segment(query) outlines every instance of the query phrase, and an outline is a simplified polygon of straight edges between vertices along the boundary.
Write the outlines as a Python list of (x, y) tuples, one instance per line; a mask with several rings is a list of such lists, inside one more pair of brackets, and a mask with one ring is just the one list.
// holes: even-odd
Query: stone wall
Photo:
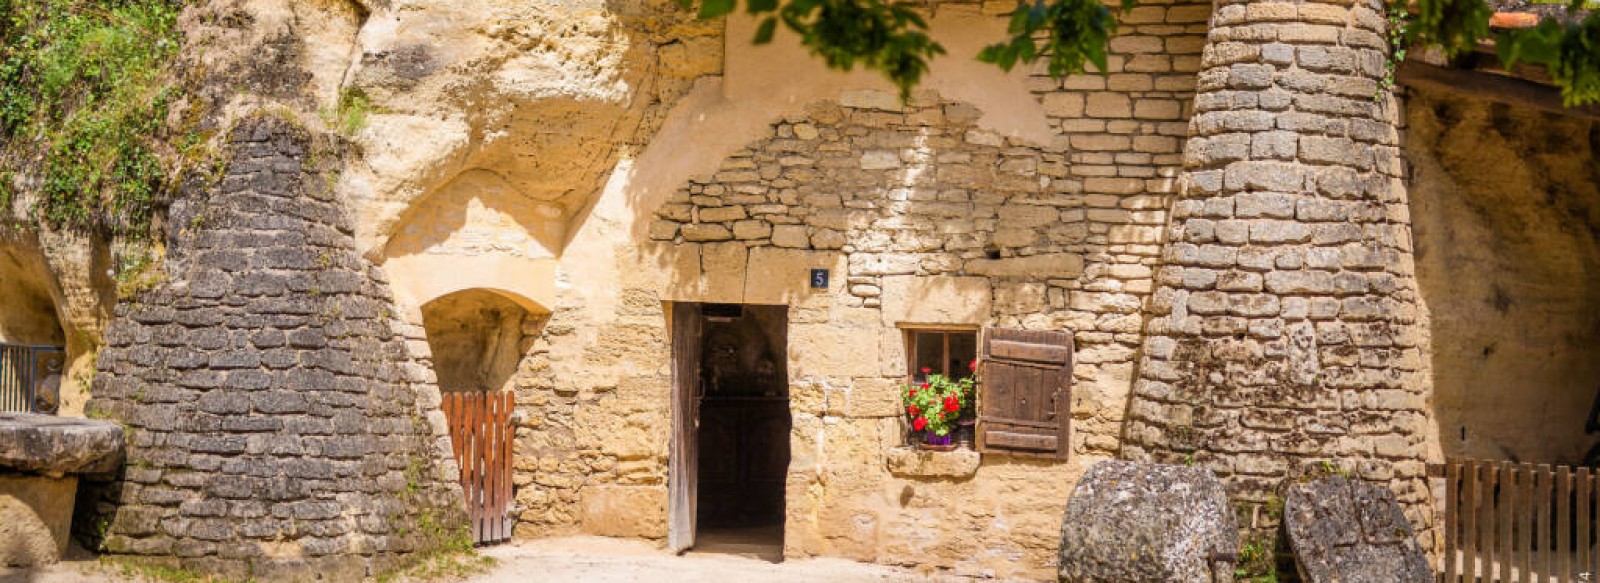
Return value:
[(337, 158), (302, 130), (272, 116), (247, 119), (230, 134), (231, 163), (205, 199), (184, 199), (175, 204), (167, 267), (171, 280), (119, 305), (100, 357), (90, 414), (119, 420), (127, 429), (127, 464), (102, 506), (105, 552), (237, 579), (300, 580), (355, 580), (397, 568), (408, 554), (456, 541), (464, 534), (461, 500), (431, 372), (412, 360), (403, 337), (422, 334), (398, 322), (383, 274), (355, 252), (351, 227), (320, 166)]
[[(663, 300), (789, 305), (789, 368), (793, 416), (785, 552), (790, 557), (821, 555), (947, 569), (967, 575), (1049, 577), (1053, 572), (1062, 505), (1084, 467), (1117, 452), (1142, 324), (1141, 308), (1151, 291), (1169, 199), (1179, 170), (1189, 104), (1209, 5), (1145, 5), (1128, 17), (1108, 75), (1083, 75), (1059, 83), (1041, 75), (1013, 77), (1033, 93), (1049, 126), (1045, 142), (1003, 134), (981, 123), (985, 110), (923, 91), (907, 106), (885, 91), (851, 91), (783, 117), (710, 171), (682, 184), (634, 231), (639, 239), (598, 240), (618, 266), (563, 261), (561, 281), (614, 281), (615, 299), (588, 289), (565, 289), (513, 380), (525, 421), (518, 431), (518, 536), (570, 533), (663, 537), (667, 526), (665, 488), (670, 368)], [(1072, 461), (1050, 462), (971, 454), (926, 457), (897, 449), (903, 441), (897, 390), (906, 370), (902, 324), (1072, 329), (1078, 342)], [(806, 268), (831, 268), (835, 285), (823, 293), (805, 289)]]
[(1386, 22), (1382, 3), (1364, 0), (1350, 3), (1226, 2), (1219, 4), (1210, 28), (1185, 158), (1185, 189), (1175, 203), (1150, 314), (1124, 451), (1126, 458), (1206, 464), (1224, 479), (1234, 499), (1245, 502), (1243, 526), (1272, 527), (1279, 486), (1308, 467), (1330, 459), (1361, 477), (1393, 487), (1420, 532), (1432, 523), (1425, 469), (1432, 432), (1424, 358), (1426, 341), (1411, 253), (1410, 219), (1397, 142), (1396, 103), (1388, 96), (1374, 100), (1384, 68)]
[(1434, 398), (1443, 454), (1449, 458), (1499, 459), (1577, 465), (1596, 440), (1582, 430), (1600, 382), (1600, 189), (1600, 123), (1575, 117), (1563, 117), (1459, 98), (1413, 91), (1407, 102), (1406, 156), (1408, 163), (1419, 283), (1430, 313)]

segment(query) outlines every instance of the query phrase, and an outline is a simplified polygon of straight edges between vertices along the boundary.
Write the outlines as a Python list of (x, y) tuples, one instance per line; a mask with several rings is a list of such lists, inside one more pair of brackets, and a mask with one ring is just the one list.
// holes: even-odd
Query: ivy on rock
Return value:
[(181, 4), (164, 0), (0, 0), (0, 208), (7, 213), (20, 183), (37, 194), (27, 212), (28, 220), (73, 228), (94, 228), (125, 235), (143, 235), (167, 184), (169, 172), (163, 153), (172, 149), (164, 140), (168, 107), (177, 94), (170, 67), (181, 42), (176, 20)]

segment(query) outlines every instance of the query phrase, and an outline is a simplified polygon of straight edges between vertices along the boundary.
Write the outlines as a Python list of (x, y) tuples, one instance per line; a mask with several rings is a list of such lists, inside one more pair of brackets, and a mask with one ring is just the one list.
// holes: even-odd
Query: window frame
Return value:
[[(946, 368), (951, 361), (951, 335), (956, 334), (971, 334), (973, 341), (973, 359), (978, 359), (981, 352), (982, 329), (976, 326), (956, 325), (918, 325), (914, 326), (902, 326), (904, 345), (906, 349), (906, 379), (909, 384), (917, 384), (925, 381), (925, 377), (919, 379), (920, 372), (917, 360), (918, 351), (917, 334), (937, 333), (942, 335), (942, 362)], [(963, 371), (957, 370), (953, 376), (951, 371), (934, 369), (934, 373), (942, 374), (953, 380), (970, 377), (978, 381), (977, 371), (964, 371), (966, 375), (960, 375)]]

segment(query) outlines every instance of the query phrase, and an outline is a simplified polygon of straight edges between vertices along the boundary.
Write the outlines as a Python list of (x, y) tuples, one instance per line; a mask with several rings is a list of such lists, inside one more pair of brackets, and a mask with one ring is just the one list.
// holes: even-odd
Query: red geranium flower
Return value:
[(921, 367), (920, 371), (925, 374), (931, 373), (931, 368), (929, 367)]
[(927, 389), (931, 387), (931, 383), (923, 383), (919, 386), (923, 389)]
[(976, 371), (978, 364), (978, 359), (973, 359), (969, 364), (969, 370)]
[(960, 410), (960, 404), (956, 397), (951, 396), (945, 398), (943, 405), (945, 411), (954, 413)]
[(917, 417), (913, 422), (913, 426), (914, 430), (921, 431), (926, 427), (928, 423), (926, 419), (922, 417)]
[(918, 407), (914, 405), (907, 406), (907, 411), (910, 416), (915, 417), (920, 414)]

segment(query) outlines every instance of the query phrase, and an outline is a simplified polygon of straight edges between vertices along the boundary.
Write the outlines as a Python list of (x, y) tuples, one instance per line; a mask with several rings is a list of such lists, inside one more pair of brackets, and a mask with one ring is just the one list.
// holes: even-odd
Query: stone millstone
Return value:
[(1285, 525), (1303, 579), (1312, 583), (1325, 582), (1357, 583), (1370, 582), (1432, 582), (1434, 575), (1393, 493), (1385, 487), (1336, 476), (1291, 486), (1285, 504)]
[(82, 473), (102, 473), (114, 470), (120, 460), (124, 444), (123, 430), (119, 425), (110, 422), (33, 414), (0, 412), (0, 470), (51, 475)]
[(1237, 524), (1221, 483), (1209, 469), (1106, 460), (1093, 466), (1076, 487), (1065, 511), (1060, 550), (1060, 580), (1073, 582), (1150, 581), (1231, 581), (1236, 551)]

